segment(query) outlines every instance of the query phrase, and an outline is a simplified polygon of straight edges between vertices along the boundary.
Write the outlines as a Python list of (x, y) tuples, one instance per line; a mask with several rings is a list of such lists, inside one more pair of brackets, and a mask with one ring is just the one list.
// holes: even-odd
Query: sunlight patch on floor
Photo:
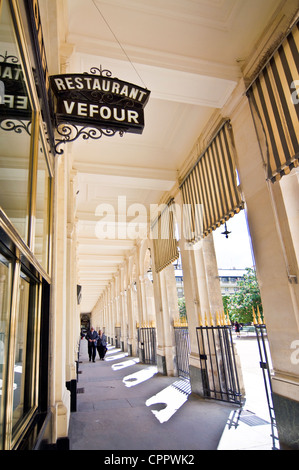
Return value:
[(184, 380), (178, 380), (157, 394), (146, 401), (146, 407), (154, 406), (156, 409), (151, 410), (161, 424), (162, 423), (167, 422), (188, 399), (188, 397), (191, 392), (191, 388), (189, 382)]
[(153, 377), (158, 371), (156, 366), (153, 366), (146, 368), (127, 376), (123, 378), (123, 383), (124, 383), (126, 387), (131, 387), (139, 384)]
[(137, 363), (139, 363), (139, 358), (134, 358), (136, 359), (133, 359), (116, 364), (112, 365), (112, 370), (120, 370), (127, 367), (134, 365)]

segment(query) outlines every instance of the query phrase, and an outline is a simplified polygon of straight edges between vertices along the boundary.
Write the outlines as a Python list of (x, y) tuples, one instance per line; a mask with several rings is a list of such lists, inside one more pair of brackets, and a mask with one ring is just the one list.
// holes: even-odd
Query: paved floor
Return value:
[(272, 450), (271, 428), (264, 416), (260, 417), (245, 406), (243, 410), (233, 405), (203, 399), (194, 394), (190, 394), (189, 383), (179, 378), (163, 376), (157, 373), (156, 367), (140, 364), (137, 358), (131, 357), (110, 346), (104, 362), (97, 359), (95, 363), (88, 361), (86, 340), (81, 340), (77, 404), (77, 411), (71, 414), (69, 434), (71, 450), (111, 450), (115, 451), (146, 450), (164, 451), (205, 450)]

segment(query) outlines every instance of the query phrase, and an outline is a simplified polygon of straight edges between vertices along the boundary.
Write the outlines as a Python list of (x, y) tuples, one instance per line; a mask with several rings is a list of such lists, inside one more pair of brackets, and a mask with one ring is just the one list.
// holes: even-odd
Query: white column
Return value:
[(67, 156), (64, 155), (55, 160), (54, 218), (53, 227), (54, 231), (53, 244), (53, 270), (51, 295), (52, 315), (51, 319), (50, 352), (51, 356), (50, 363), (50, 385), (51, 389), (50, 398), (53, 418), (52, 435), (53, 442), (57, 442), (57, 439), (67, 437), (70, 412), (70, 393), (66, 388), (66, 339), (67, 335), (66, 308), (66, 236), (67, 214), (66, 206), (67, 200), (67, 171), (66, 160)]
[(296, 278), (298, 271), (298, 263), (294, 264), (295, 256), (290, 256), (291, 252), (295, 253), (298, 248), (297, 242), (294, 248), (295, 237), (293, 215), (299, 200), (293, 200), (293, 195), (298, 194), (298, 190), (293, 189), (295, 185), (292, 181), (282, 180), (281, 184), (285, 202), (288, 203), (288, 217), (285, 217), (285, 210), (280, 192), (279, 182), (273, 183), (267, 183), (264, 165), (267, 160), (266, 146), (263, 133), (259, 131), (259, 142), (258, 142), (247, 99), (245, 96), (232, 114), (232, 123), (238, 159), (238, 168), (242, 190), (246, 200), (248, 219), (257, 270), (257, 275), (259, 283), (273, 366), (274, 375), (272, 382), (273, 395), (275, 399), (275, 411), (278, 427), (284, 440), (288, 441), (289, 437), (293, 432), (291, 420), (285, 420), (286, 413), (293, 415), (299, 412), (299, 377), (296, 350), (299, 336), (298, 309), (297, 305), (298, 293), (298, 286)]

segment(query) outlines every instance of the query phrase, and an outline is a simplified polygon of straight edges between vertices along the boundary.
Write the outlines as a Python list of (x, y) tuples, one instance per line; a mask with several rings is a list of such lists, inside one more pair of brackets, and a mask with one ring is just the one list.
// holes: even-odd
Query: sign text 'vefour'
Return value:
[(50, 77), (51, 88), (54, 96), (54, 104), (56, 119), (57, 123), (69, 123), (100, 128), (114, 129), (134, 133), (142, 133), (144, 126), (144, 107), (148, 101), (150, 93), (147, 89), (113, 78), (96, 75), (82, 74), (66, 74)]

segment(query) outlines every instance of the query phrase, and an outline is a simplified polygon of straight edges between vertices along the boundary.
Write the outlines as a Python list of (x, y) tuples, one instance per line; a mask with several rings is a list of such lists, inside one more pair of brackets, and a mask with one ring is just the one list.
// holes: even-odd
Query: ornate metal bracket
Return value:
[[(111, 137), (118, 133), (122, 137), (126, 131), (123, 129), (112, 129), (93, 126), (88, 125), (82, 126), (71, 123), (57, 123), (56, 128), (57, 134), (62, 138), (55, 139), (55, 148), (56, 154), (60, 155), (64, 153), (64, 150), (59, 147), (64, 144), (73, 142), (81, 137), (85, 140), (91, 139), (96, 140), (100, 139), (102, 136)], [(98, 75), (102, 77), (112, 77), (112, 72), (107, 69), (103, 69), (101, 65), (100, 68), (96, 67), (92, 67), (90, 70), (90, 74), (94, 75)], [(112, 95), (94, 92), (90, 94), (96, 101), (109, 103)], [(73, 92), (70, 96), (77, 100), (81, 96), (80, 92)], [(89, 99), (85, 95), (81, 95), (84, 100)], [(88, 76), (88, 71), (83, 74)]]
[(7, 50), (4, 55), (2, 54), (0, 54), (0, 62), (5, 63), (19, 64), (19, 60), (17, 56), (12, 55), (8, 55), (8, 54)]
[(0, 119), (0, 129), (4, 130), (5, 131), (13, 131), (19, 134), (21, 134), (24, 130), (30, 137), (31, 135), (31, 127), (32, 123), (31, 121), (27, 121), (25, 122), (21, 120), (13, 119), (13, 121), (10, 117), (10, 119)]
[(100, 139), (103, 135), (109, 137), (114, 136), (117, 132), (122, 137), (125, 131), (121, 130), (109, 129), (103, 129), (94, 127), (84, 126), (78, 126), (74, 124), (67, 123), (62, 123), (57, 126), (56, 131), (63, 138), (55, 140), (55, 150), (58, 155), (64, 154), (64, 150), (59, 148), (62, 144), (74, 142), (76, 140), (81, 137), (85, 140), (91, 139), (96, 140)]
[(110, 70), (106, 69), (102, 69), (102, 67), (100, 64), (100, 68), (96, 67), (92, 67), (90, 70), (90, 73), (94, 75), (97, 74), (101, 76), (112, 77), (112, 72)]

